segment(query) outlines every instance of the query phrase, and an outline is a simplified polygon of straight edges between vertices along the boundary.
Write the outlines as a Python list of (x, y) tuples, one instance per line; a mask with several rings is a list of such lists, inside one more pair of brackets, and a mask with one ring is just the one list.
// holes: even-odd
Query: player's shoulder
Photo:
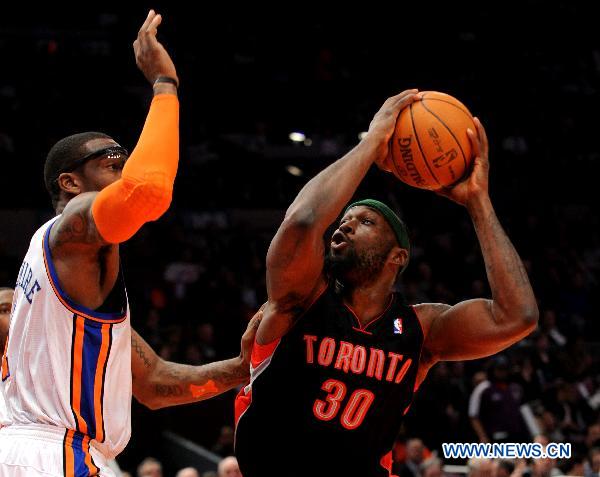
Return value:
[(427, 335), (432, 322), (451, 307), (451, 305), (442, 303), (418, 303), (411, 306), (420, 322), (425, 336)]
[(92, 214), (92, 204), (98, 193), (94, 191), (80, 194), (72, 199), (68, 203), (53, 225), (49, 235), (49, 246), (54, 253), (58, 248), (65, 246), (69, 248), (74, 245), (78, 248), (84, 245), (88, 245), (94, 248), (104, 245), (97, 231)]

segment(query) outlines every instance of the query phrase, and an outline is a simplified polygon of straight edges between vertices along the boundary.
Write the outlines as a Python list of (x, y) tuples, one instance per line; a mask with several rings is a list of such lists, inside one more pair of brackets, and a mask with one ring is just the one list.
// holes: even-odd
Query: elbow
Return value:
[(153, 411), (161, 409), (169, 406), (169, 404), (163, 400), (162, 400), (157, 397), (146, 396), (142, 396), (134, 395), (140, 404)]
[(130, 209), (145, 222), (151, 220), (156, 220), (166, 212), (170, 206), (172, 200), (173, 188), (173, 184), (165, 177), (163, 173), (158, 171), (146, 173), (144, 178), (122, 177), (124, 192), (126, 196), (124, 205)]
[(527, 334), (529, 334), (534, 331), (537, 327), (539, 319), (539, 310), (537, 304), (534, 302), (533, 304), (523, 307), (517, 317), (518, 321), (520, 322), (524, 332)]
[(137, 401), (142, 405), (151, 410), (156, 410), (162, 407), (158, 401), (158, 400), (153, 399), (146, 393), (134, 390), (133, 394)]
[(171, 207), (173, 188), (166, 185), (161, 185), (154, 183), (146, 183), (141, 189), (144, 196), (143, 202), (144, 202), (147, 208), (147, 215), (152, 220), (156, 220), (164, 214)]
[(304, 207), (292, 206), (286, 212), (285, 218), (282, 223), (282, 227), (293, 229), (308, 229), (314, 226), (316, 222), (316, 215), (313, 209), (304, 205)]

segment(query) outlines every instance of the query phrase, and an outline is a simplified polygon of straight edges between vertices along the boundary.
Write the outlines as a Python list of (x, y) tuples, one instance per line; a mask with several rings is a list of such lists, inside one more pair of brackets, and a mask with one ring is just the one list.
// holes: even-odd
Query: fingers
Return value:
[(390, 101), (393, 103), (397, 101), (410, 95), (413, 95), (418, 93), (418, 89), (409, 89), (389, 98), (388, 101)]
[(146, 31), (153, 36), (156, 36), (158, 26), (161, 24), (162, 20), (162, 16), (158, 13), (152, 20)]
[(417, 93), (410, 93), (401, 97), (393, 104), (391, 108), (393, 112), (398, 112), (405, 108), (414, 102), (421, 99)]
[(154, 10), (150, 10), (148, 15), (142, 26), (138, 32), (138, 40), (147, 37), (147, 33), (153, 36), (156, 36), (158, 27), (162, 21), (162, 17), (159, 13), (158, 15)]
[(467, 129), (467, 134), (471, 144), (472, 150), (472, 157), (479, 157), (481, 152), (481, 145), (479, 136), (470, 128)]
[(264, 308), (266, 305), (266, 303), (261, 306), (261, 307), (254, 315), (248, 324), (247, 329), (251, 330), (252, 329), (257, 329), (263, 317), (263, 312)]
[(156, 15), (155, 11), (151, 9), (148, 14), (137, 35), (141, 35), (142, 33), (147, 31), (148, 27)]
[(478, 134), (480, 138), (482, 143), (482, 147), (483, 151), (487, 153), (489, 146), (487, 134), (485, 128), (477, 117), (475, 117), (474, 120), (476, 126), (478, 131)]

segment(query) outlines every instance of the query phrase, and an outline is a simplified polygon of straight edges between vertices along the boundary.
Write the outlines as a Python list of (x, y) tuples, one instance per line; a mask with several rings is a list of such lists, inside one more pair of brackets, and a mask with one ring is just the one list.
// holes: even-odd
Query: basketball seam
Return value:
[[(401, 175), (396, 164), (396, 161), (394, 151), (393, 143), (395, 136), (396, 135), (393, 135), (388, 143), (388, 147), (390, 152), (391, 158), (391, 162), (393, 166), (397, 173), (397, 177), (400, 178)], [(396, 119), (395, 126), (394, 130), (396, 131), (398, 127), (398, 122), (400, 119), (400, 114), (399, 114)], [(412, 104), (408, 107), (412, 109)]]
[(417, 143), (422, 156), (424, 162), (427, 168), (434, 179), (438, 184), (443, 187), (443, 186), (439, 181), (433, 172), (428, 162), (428, 159), (424, 153), (422, 149), (420, 141), (418, 135), (416, 131), (416, 126), (414, 120), (413, 114), (412, 103), (410, 106), (410, 110), (411, 122)]
[(447, 100), (442, 99), (438, 98), (431, 98), (426, 95), (428, 94), (424, 94), (422, 98), (422, 100), (435, 101), (443, 102), (454, 107), (462, 112), (466, 115), (472, 120), (472, 116), (470, 112), (465, 108), (465, 109)]
[(467, 160), (461, 145), (460, 144), (455, 135), (452, 131), (441, 118), (432, 111), (423, 103), (423, 107), (439, 121), (448, 131), (452, 136), (461, 152), (465, 166), (464, 172), (461, 176), (456, 182), (460, 181), (464, 176), (467, 172), (468, 168)]

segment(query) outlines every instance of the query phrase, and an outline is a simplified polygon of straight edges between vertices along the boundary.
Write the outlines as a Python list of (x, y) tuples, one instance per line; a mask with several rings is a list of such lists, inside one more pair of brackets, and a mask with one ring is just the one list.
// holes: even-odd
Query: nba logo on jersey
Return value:
[(402, 318), (398, 318), (394, 320), (394, 334), (402, 334), (403, 330)]

